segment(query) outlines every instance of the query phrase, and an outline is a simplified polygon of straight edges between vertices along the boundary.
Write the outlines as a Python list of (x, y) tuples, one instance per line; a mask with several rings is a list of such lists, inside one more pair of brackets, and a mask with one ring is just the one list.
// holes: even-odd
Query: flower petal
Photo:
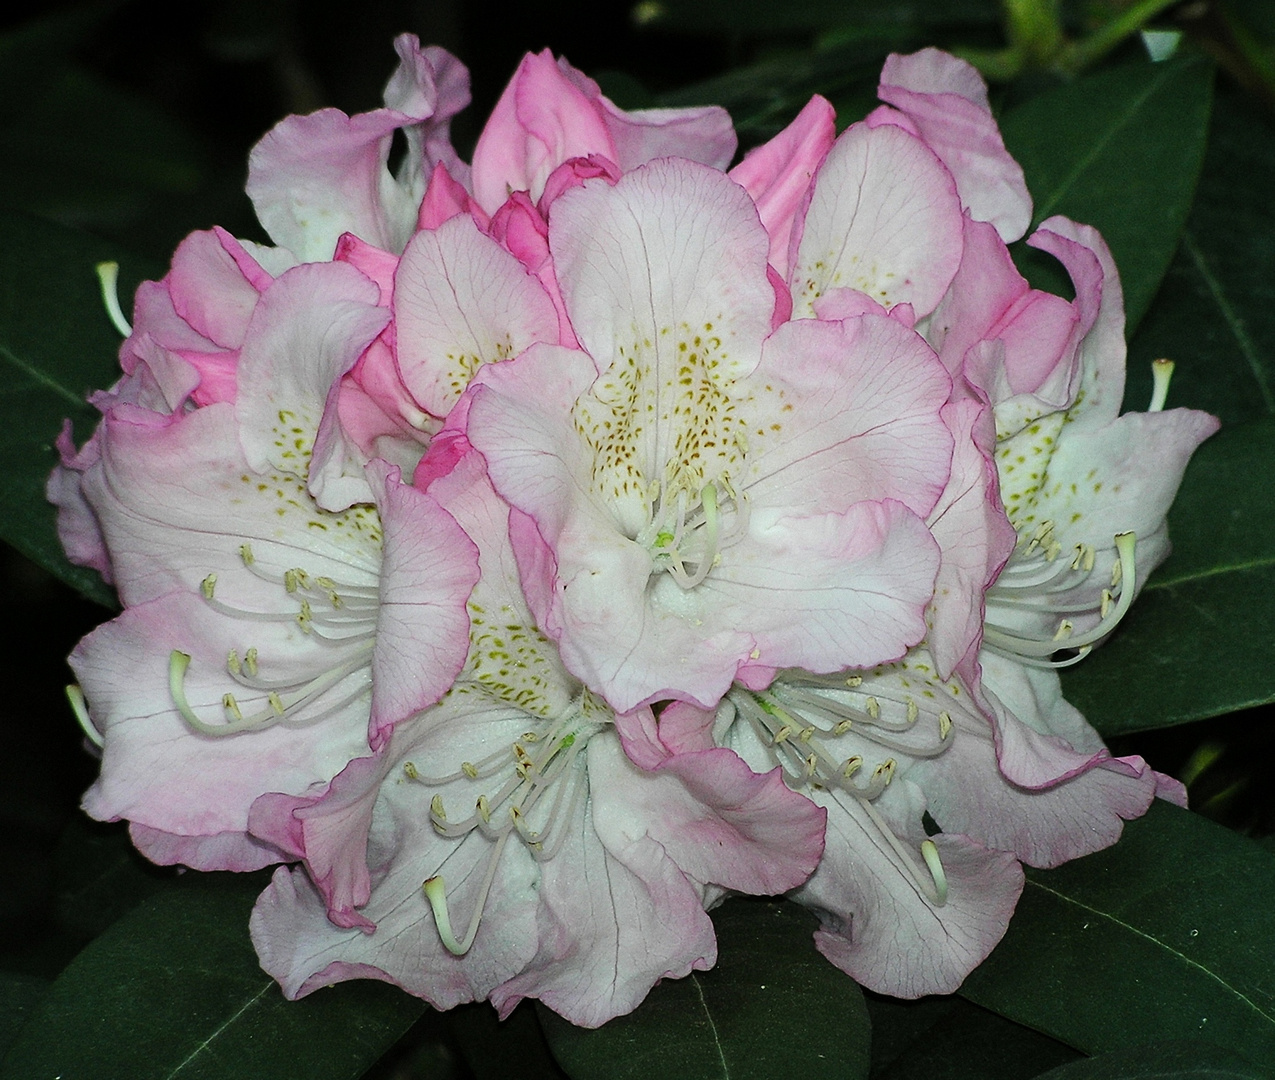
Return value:
[(853, 287), (889, 307), (902, 302), (911, 303), (919, 319), (933, 311), (959, 267), (962, 245), (962, 214), (954, 180), (931, 150), (919, 139), (896, 127), (855, 124), (841, 134), (819, 169), (799, 238), (794, 230), (796, 249), (790, 273), (796, 317), (810, 317), (815, 299), (836, 287)]
[(1031, 222), (1032, 204), (1021, 167), (1007, 152), (989, 105), (986, 86), (976, 69), (965, 61), (932, 47), (909, 55), (890, 54), (883, 67), (877, 96), (900, 110), (953, 174), (964, 205), (976, 220), (991, 222), (1007, 243), (1021, 238)]
[[(455, 159), (446, 136), (451, 117), (468, 103), (467, 75), (462, 65), (440, 49), (420, 50), (416, 37), (405, 34), (396, 41), (401, 63), (386, 89), (387, 108), (352, 116), (331, 108), (281, 121), (254, 147), (250, 155), (247, 191), (259, 219), (273, 240), (306, 262), (330, 259), (340, 234), (350, 231), (378, 248), (400, 252), (414, 227), (424, 187), (424, 176), (440, 159), (452, 165)], [(386, 166), (392, 134), (404, 128), (411, 146), (404, 175), (392, 178)]]
[(558, 318), (550, 297), (513, 255), (482, 233), (468, 215), (456, 215), (433, 230), (418, 232), (406, 249), (395, 278), (394, 308), (397, 361), (405, 384), (421, 407), (438, 417), (445, 417), (480, 365), (510, 359), (538, 341), (558, 342)]
[(730, 170), (728, 175), (746, 189), (756, 204), (762, 222), (770, 238), (769, 262), (785, 279), (787, 275), (789, 243), (794, 221), (802, 207), (816, 172), (835, 140), (834, 110), (830, 102), (816, 94), (788, 126), (766, 143), (748, 152), (741, 163)]

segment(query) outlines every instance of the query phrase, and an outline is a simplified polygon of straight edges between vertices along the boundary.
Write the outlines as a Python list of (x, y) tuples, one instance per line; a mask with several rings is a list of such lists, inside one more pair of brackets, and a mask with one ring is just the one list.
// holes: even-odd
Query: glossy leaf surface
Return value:
[(84, 400), (91, 391), (113, 384), (118, 374), (116, 355), (121, 341), (104, 310), (94, 265), (109, 259), (122, 263), (121, 297), (129, 297), (142, 276), (156, 276), (154, 267), (130, 260), (112, 245), (65, 228), (22, 215), (0, 212), (0, 249), (21, 256), (0, 260), (0, 354), (5, 422), (0, 428), (0, 502), (10, 510), (0, 517), (0, 537), (91, 598), (108, 605), (114, 604), (113, 594), (94, 572), (68, 564), (54, 530), (54, 514), (44, 497), (45, 482), (57, 459), (53, 445), (65, 417), (73, 420), (77, 443), (89, 437), (98, 415)]
[(261, 971), (247, 935), (247, 920), (255, 896), (266, 883), (262, 874), (238, 876), (200, 875), (162, 892), (113, 924), (65, 969), (0, 1064), (0, 1077), (67, 1076), (81, 1080), (229, 1078), (263, 1080), (301, 1076), (317, 1080), (359, 1077), (423, 1013), (425, 1004), (381, 982), (347, 983), (295, 1003), (286, 1001), (273, 981)]
[[(1006, 146), (1022, 165), (1034, 202), (1033, 225), (1056, 213), (1099, 228), (1111, 247), (1123, 282), (1129, 328), (1136, 327), (1149, 305), (1169, 265), (1188, 215), (1204, 151), (1211, 105), (1212, 68), (1198, 59), (1189, 58), (1156, 64), (1136, 63), (1084, 77), (1034, 98), (1009, 112), (1000, 120)], [(1050, 264), (1039, 286), (1059, 291), (1066, 280)], [(1031, 258), (1028, 268), (1043, 268), (1046, 261)]]
[(1191, 813), (1157, 801), (1145, 817), (1127, 824), (1124, 837), (1113, 847), (1049, 871), (1029, 871), (1027, 885), (1007, 935), (985, 963), (970, 976), (960, 993), (977, 1003), (1092, 1054), (1137, 1044), (1195, 1037), (1230, 1048), (1255, 1064), (1275, 1061), (1275, 912), (1268, 900), (1275, 888), (1275, 860), (1256, 844)]

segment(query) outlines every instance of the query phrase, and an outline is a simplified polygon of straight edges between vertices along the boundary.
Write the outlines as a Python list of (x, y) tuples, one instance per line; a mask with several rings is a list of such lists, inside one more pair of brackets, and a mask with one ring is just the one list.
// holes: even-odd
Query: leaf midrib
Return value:
[(275, 984), (272, 980), (266, 979), (258, 992), (249, 999), (231, 1016), (219, 1027), (200, 1043), (188, 1056), (166, 1075), (165, 1080), (171, 1080), (176, 1077), (196, 1058), (210, 1047), (212, 1043), (230, 1028), (244, 1013), (258, 1002)]
[(35, 382), (48, 388), (77, 408), (82, 408), (85, 404), (83, 396), (77, 394), (50, 378), (38, 368), (21, 359), (4, 345), (0, 344), (0, 359), (5, 360), (22, 372)]
[(1193, 960), (1158, 938), (1118, 918), (1109, 912), (1103, 911), (1029, 877), (1027, 885), (1041, 890), (1057, 898), (1064, 903), (1069, 904), (1111, 923), (1157, 946), (1189, 966), (1201, 972), (1242, 1002), (1255, 1013), (1275, 1028), (1275, 1017), (1267, 1013), (1243, 993), (1207, 967)]
[(1226, 296), (1222, 285), (1208, 265), (1203, 253), (1196, 244), (1192, 231), (1188, 228), (1183, 231), (1182, 245), (1204, 283), (1225, 324), (1231, 333), (1257, 384), (1267, 412), (1275, 413), (1275, 392), (1270, 383), (1259, 356), (1257, 347), (1248, 333), (1240, 317)]
[(1170, 76), (1169, 72), (1161, 71), (1139, 96), (1133, 99), (1129, 109), (1122, 113), (1092, 145), (1089, 152), (1078, 160), (1076, 164), (1060, 181), (1047, 196), (1036, 205), (1034, 217), (1036, 224), (1050, 216), (1077, 180), (1107, 148), (1116, 135), (1132, 123), (1132, 118), (1139, 112), (1146, 101), (1159, 90)]
[(1190, 572), (1176, 577), (1151, 580), (1143, 589), (1143, 593), (1185, 584), (1191, 584), (1229, 573), (1242, 573), (1248, 571), (1268, 569), (1275, 567), (1275, 554), (1243, 562), (1221, 565)]

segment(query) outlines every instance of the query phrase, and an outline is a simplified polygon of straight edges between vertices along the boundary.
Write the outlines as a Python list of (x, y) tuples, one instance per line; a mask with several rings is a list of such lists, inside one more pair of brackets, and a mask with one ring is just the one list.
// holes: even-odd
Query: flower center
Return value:
[(454, 932), (442, 874), (431, 877), (423, 885), (443, 945), (456, 956), (465, 955), (475, 939), (501, 857), (510, 838), (515, 836), (538, 862), (551, 860), (561, 848), (581, 797), (588, 785), (586, 764), (578, 757), (591, 737), (608, 725), (607, 710), (586, 690), (563, 716), (544, 724), (545, 731), (528, 730), (513, 742), (476, 762), (463, 761), (454, 772), (436, 776), (424, 775), (411, 760), (404, 763), (403, 770), (408, 780), (434, 788), (461, 782), (479, 791), (467, 816), (458, 820), (448, 817), (441, 793), (434, 793), (430, 802), (430, 821), (439, 836), (460, 840), (475, 832), (493, 843), (478, 896), (464, 936), (458, 938)]
[[(1030, 536), (1022, 534), (1002, 573), (987, 593), (983, 644), (996, 653), (1032, 666), (1063, 667), (1078, 662), (1119, 623), (1131, 605), (1134, 593), (1136, 536), (1130, 532), (1115, 534), (1114, 544), (1118, 557), (1111, 570), (1110, 587), (1101, 588), (1096, 606), (1089, 583), (1095, 564), (1095, 549), (1086, 544), (1075, 544), (1068, 559), (1054, 536), (1054, 522), (1045, 520)], [(1038, 632), (1022, 629), (1022, 615), (1059, 617), (1052, 631)], [(1098, 622), (1085, 631), (1076, 633), (1074, 616), (1087, 616), (1098, 615)], [(1067, 599), (1068, 593), (1080, 598)]]
[[(935, 758), (948, 751), (956, 731), (951, 715), (926, 699), (924, 709), (915, 697), (884, 679), (872, 679), (873, 695), (863, 691), (864, 677), (856, 674), (821, 676), (795, 670), (782, 672), (769, 689), (758, 693), (735, 685), (726, 695), (727, 707), (747, 722), (781, 768), (790, 787), (826, 790), (834, 799), (851, 798), (859, 804), (932, 904), (942, 907), (948, 894), (946, 880), (935, 844), (928, 839), (920, 844), (920, 859), (894, 832), (874, 804), (891, 783), (899, 766), (896, 757)], [(863, 740), (887, 754), (874, 765), (864, 754)], [(853, 741), (849, 754), (837, 747)]]
[[(659, 483), (651, 487), (648, 522), (635, 539), (651, 554), (653, 574), (666, 570), (680, 588), (690, 589), (701, 583), (720, 561), (722, 549), (746, 533), (749, 517), (747, 495), (736, 490), (727, 475), (692, 492), (684, 485), (662, 495)], [(722, 493), (732, 510), (730, 523), (723, 528)]]
[(734, 370), (728, 359), (721, 332), (707, 321), (696, 328), (686, 324), (662, 327), (651, 338), (637, 337), (629, 344), (618, 346), (615, 361), (573, 405), (573, 423), (591, 458), (591, 478), (596, 495), (611, 508), (621, 531), (650, 552), (653, 574), (664, 570), (685, 590), (704, 581), (725, 546), (747, 529), (747, 499), (731, 479), (746, 476), (747, 420), (742, 414), (750, 400), (736, 389)]

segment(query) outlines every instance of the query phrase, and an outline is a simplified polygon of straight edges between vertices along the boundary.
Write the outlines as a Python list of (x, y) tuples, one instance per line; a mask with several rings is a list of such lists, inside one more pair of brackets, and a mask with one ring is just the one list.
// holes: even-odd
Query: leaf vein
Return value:
[(1213, 980), (1268, 1022), (1275, 1025), (1275, 1017), (1266, 1012), (1247, 996), (1208, 968), (1187, 956), (1153, 935), (1147, 933), (1107, 912), (1093, 907), (1033, 879), (1029, 879), (1029, 884), (1056, 897), (1065, 903), (1071, 904), (1106, 920), (1163, 949)]
[(1229, 563), (1210, 568), (1190, 572), (1177, 577), (1150, 581), (1143, 591), (1148, 591), (1186, 584), (1190, 584), (1227, 573), (1268, 569), (1275, 565), (1275, 556), (1250, 560), (1242, 563)]
[(0, 355), (10, 363), (26, 374), (34, 381), (52, 390), (78, 408), (84, 406), (84, 399), (58, 383), (34, 366), (24, 361), (4, 346), (0, 344)]
[(1226, 324), (1235, 338), (1240, 350), (1248, 364), (1257, 383), (1267, 411), (1275, 414), (1275, 390), (1271, 386), (1260, 359), (1257, 347), (1248, 333), (1243, 321), (1227, 298), (1221, 284), (1209, 267), (1191, 232), (1188, 228), (1183, 232), (1182, 243), (1197, 271), (1205, 283)]
[(699, 979), (692, 972), (691, 981), (695, 988), (706, 1017), (720, 1061), (724, 1080), (729, 1080), (731, 1074), (722, 1045), (720, 1037), (705, 998), (703, 994)]
[(1036, 222), (1042, 221), (1049, 216), (1075, 182), (1107, 148), (1118, 132), (1129, 125), (1147, 100), (1161, 89), (1165, 77), (1161, 76), (1147, 87), (1144, 92), (1131, 102), (1128, 111), (1109, 127), (1104, 134), (1093, 143), (1088, 153), (1080, 157), (1073, 168), (1060, 181), (1043, 201), (1037, 207), (1035, 214)]
[(273, 981), (267, 980), (261, 989), (219, 1027), (204, 1040), (180, 1063), (168, 1075), (166, 1080), (176, 1076), (193, 1060), (204, 1051), (244, 1013), (266, 994), (274, 985)]

